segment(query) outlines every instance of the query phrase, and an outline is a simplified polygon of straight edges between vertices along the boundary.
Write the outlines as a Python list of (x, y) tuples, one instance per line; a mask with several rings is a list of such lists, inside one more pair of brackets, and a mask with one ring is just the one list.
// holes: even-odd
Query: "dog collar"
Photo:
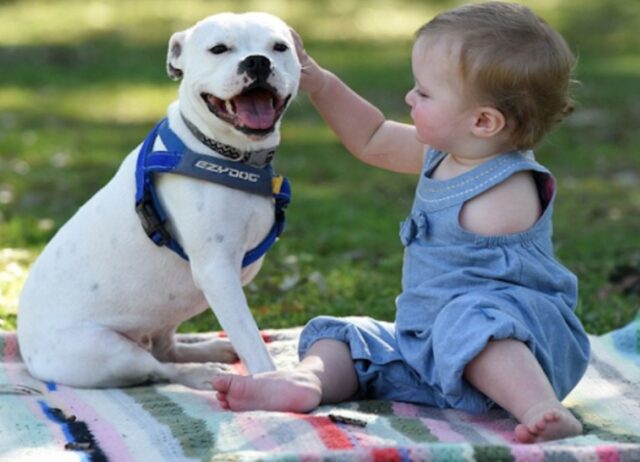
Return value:
[(241, 151), (232, 146), (220, 142), (208, 137), (201, 131), (189, 120), (181, 113), (181, 117), (189, 131), (203, 144), (216, 152), (226, 158), (258, 167), (263, 167), (271, 162), (276, 152), (276, 147), (269, 148), (252, 151)]
[[(188, 149), (180, 139), (169, 127), (166, 117), (158, 123), (145, 139), (138, 154), (135, 175), (136, 185), (135, 208), (147, 236), (158, 246), (166, 246), (188, 262), (188, 257), (180, 245), (167, 228), (167, 216), (160, 203), (153, 179), (155, 173), (173, 173), (192, 177), (260, 195), (273, 197), (275, 217), (274, 224), (268, 234), (259, 245), (246, 253), (242, 261), (242, 267), (247, 266), (262, 257), (284, 231), (285, 225), (285, 217), (284, 210), (291, 200), (291, 189), (287, 178), (275, 175), (273, 167), (269, 164), (263, 169), (194, 152)], [(166, 147), (166, 151), (154, 151), (153, 148), (158, 136)]]

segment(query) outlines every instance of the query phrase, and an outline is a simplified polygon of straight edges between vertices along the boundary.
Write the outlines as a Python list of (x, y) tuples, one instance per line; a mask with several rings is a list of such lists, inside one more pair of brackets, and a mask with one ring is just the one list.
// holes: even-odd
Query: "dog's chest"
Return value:
[(161, 200), (171, 218), (171, 225), (176, 231), (185, 247), (198, 247), (202, 251), (213, 250), (219, 247), (232, 246), (245, 251), (260, 243), (269, 231), (274, 222), (274, 206), (271, 198), (229, 188), (225, 186), (173, 175), (165, 175), (160, 178), (157, 184)]

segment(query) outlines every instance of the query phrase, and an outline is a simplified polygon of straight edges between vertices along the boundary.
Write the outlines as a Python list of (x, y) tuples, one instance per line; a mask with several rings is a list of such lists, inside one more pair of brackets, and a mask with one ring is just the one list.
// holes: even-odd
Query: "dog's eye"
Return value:
[(229, 47), (223, 44), (219, 44), (209, 49), (210, 52), (217, 55), (220, 54), (224, 53), (228, 51), (229, 51)]
[(279, 52), (284, 52), (288, 50), (290, 48), (284, 43), (279, 42), (274, 45), (273, 50)]

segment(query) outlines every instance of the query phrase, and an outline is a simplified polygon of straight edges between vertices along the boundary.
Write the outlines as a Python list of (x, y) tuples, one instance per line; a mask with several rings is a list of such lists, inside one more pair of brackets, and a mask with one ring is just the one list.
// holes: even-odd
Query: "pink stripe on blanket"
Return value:
[(403, 402), (392, 402), (392, 408), (395, 415), (401, 417), (419, 417), (420, 411), (418, 407), (412, 404)]
[(529, 444), (526, 445), (522, 444), (513, 444), (510, 448), (512, 456), (515, 461), (522, 462), (543, 462), (545, 457), (542, 448), (537, 445)]
[(517, 443), (516, 442), (514, 431), (515, 427), (508, 430), (504, 428), (504, 422), (497, 420), (488, 420), (486, 416), (482, 415), (480, 416), (472, 415), (466, 420), (478, 425), (479, 429), (486, 429), (490, 431), (492, 435), (498, 436), (503, 439), (506, 443), (511, 444)]
[(53, 398), (60, 398), (60, 401), (66, 403), (72, 403), (66, 411), (74, 414), (78, 420), (85, 422), (96, 440), (100, 442), (100, 446), (109, 459), (121, 462), (135, 461), (135, 459), (124, 442), (121, 435), (113, 425), (107, 424), (108, 420), (96, 412), (90, 405), (85, 403), (79, 394), (70, 387), (59, 385), (56, 392), (50, 395)]
[(599, 458), (600, 462), (620, 462), (620, 455), (618, 451), (615, 447), (607, 445), (596, 446), (596, 452)]
[[(420, 418), (420, 420), (435, 437), (441, 442), (454, 443), (458, 442), (463, 443), (467, 442), (465, 437), (451, 428), (450, 422), (427, 418)], [(420, 408), (417, 406), (412, 404), (400, 402), (393, 402), (392, 407), (395, 415), (401, 417), (420, 417)]]
[(247, 441), (251, 442), (252, 450), (265, 451), (276, 449), (279, 447), (278, 441), (274, 439), (266, 426), (261, 424), (265, 421), (263, 420), (257, 419), (249, 413), (235, 413), (235, 419), (237, 424), (242, 430), (242, 437)]
[(463, 443), (467, 442), (465, 437), (452, 429), (449, 422), (423, 418), (420, 420), (439, 441), (449, 443)]

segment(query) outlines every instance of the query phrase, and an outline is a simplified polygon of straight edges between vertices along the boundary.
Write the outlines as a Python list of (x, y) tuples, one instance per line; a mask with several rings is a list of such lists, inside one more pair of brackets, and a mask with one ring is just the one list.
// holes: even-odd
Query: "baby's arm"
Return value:
[(292, 31), (296, 42), (298, 54), (302, 67), (300, 89), (307, 92), (311, 102), (347, 149), (357, 158), (364, 162), (377, 167), (404, 173), (419, 173), (421, 170), (425, 146), (417, 141), (414, 126), (386, 120), (381, 111), (352, 90), (335, 75), (319, 66), (306, 52), (299, 36)]

